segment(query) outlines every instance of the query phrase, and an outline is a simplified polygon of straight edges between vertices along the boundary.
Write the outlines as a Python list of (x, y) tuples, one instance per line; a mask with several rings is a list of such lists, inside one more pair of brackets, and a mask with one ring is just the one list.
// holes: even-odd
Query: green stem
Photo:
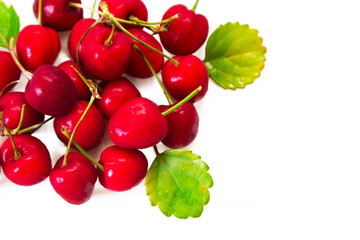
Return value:
[(7, 88), (14, 84), (21, 82), (23, 80), (16, 80), (14, 81), (13, 81), (4, 86), (4, 87), (0, 92), (0, 97), (1, 97)]
[(164, 24), (168, 23), (180, 17), (180, 14), (179, 13), (167, 19), (165, 19), (161, 21), (155, 22), (151, 22), (143, 21), (136, 17), (132, 15), (130, 15), (128, 19), (131, 21), (138, 23), (139, 25), (144, 24), (148, 25), (148, 26)]
[(16, 147), (16, 145), (12, 135), (10, 131), (2, 120), (0, 118), (0, 126), (1, 124), (9, 136), (13, 146), (14, 152), (14, 157), (16, 161), (18, 159), (21, 158), (21, 154), (18, 151)]
[[(104, 167), (90, 156), (75, 140), (72, 140), (72, 142), (81, 153), (86, 157), (95, 165), (100, 169), (103, 171), (104, 171)], [(69, 134), (66, 129), (67, 128), (64, 128), (61, 130), (64, 135), (65, 135), (69, 140), (71, 136)]]
[(84, 112), (75, 126), (69, 140), (66, 151), (64, 157), (63, 161), (63, 165), (64, 167), (66, 166), (67, 158), (69, 151), (71, 147), (72, 142), (77, 129), (80, 124), (88, 111), (92, 105), (94, 101), (96, 98), (93, 96), (91, 96), (91, 98)]
[(40, 123), (36, 124), (24, 129), (18, 131), (17, 133), (18, 135), (26, 133), (38, 128), (45, 124), (49, 121), (53, 119), (55, 117), (53, 116), (44, 121)]
[(18, 125), (17, 128), (12, 131), (12, 134), (16, 135), (20, 130), (22, 126), (24, 120), (25, 108), (25, 104), (23, 104), (22, 107), (21, 111), (20, 120)]
[(138, 47), (137, 47), (134, 42), (132, 45), (134, 49), (138, 52), (145, 62), (147, 66), (148, 66), (150, 70), (157, 80), (158, 83), (162, 89), (169, 103), (169, 104), (173, 104), (173, 102), (170, 96), (170, 95), (165, 87), (163, 83), (159, 78), (157, 74), (146, 57)]
[(112, 39), (114, 35), (116, 28), (115, 30), (115, 25), (112, 25), (112, 30), (107, 40), (105, 40), (104, 44), (106, 45), (104, 46), (110, 47), (112, 44)]
[(163, 112), (162, 113), (163, 116), (165, 116), (170, 113), (172, 112), (190, 100), (197, 94), (201, 91), (202, 87), (200, 86), (192, 92), (186, 97), (182, 100), (177, 103), (167, 110)]
[(193, 7), (192, 6), (192, 11), (194, 11), (194, 13), (196, 9), (198, 4), (199, 0), (196, 0), (196, 1)]
[(31, 79), (33, 75), (33, 74), (27, 71), (21, 64), (16, 55), (14, 51), (15, 38), (14, 36), (10, 38), (9, 45), (9, 50), (12, 57), (15, 63), (24, 74), (25, 75), (27, 79)]
[(97, 0), (94, 0), (91, 12), (90, 18), (93, 18), (94, 12), (96, 5)]
[(43, 3), (42, 5), (42, 0), (39, 0), (38, 5), (38, 20), (40, 27), (42, 24), (42, 7)]
[(71, 66), (71, 67), (78, 75), (83, 81), (87, 86), (90, 90), (91, 89), (91, 85), (90, 84), (87, 80), (83, 75), (83, 74), (80, 73), (77, 69), (77, 68), (72, 65)]

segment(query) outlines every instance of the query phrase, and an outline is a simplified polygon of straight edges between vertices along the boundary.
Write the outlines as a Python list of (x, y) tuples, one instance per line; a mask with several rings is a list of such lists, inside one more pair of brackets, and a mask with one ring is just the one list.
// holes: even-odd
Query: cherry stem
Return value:
[(23, 129), (18, 131), (17, 133), (18, 135), (26, 133), (38, 128), (45, 124), (54, 118), (54, 116), (49, 117), (47, 120), (46, 120), (42, 122)]
[(96, 83), (91, 80), (86, 79), (84, 75), (79, 72), (72, 64), (71, 66), (73, 69), (83, 81), (87, 86), (92, 93), (93, 96), (98, 99), (101, 99), (99, 92), (98, 94), (99, 88), (99, 87)]
[(96, 4), (97, 0), (94, 0), (91, 12), (90, 18), (93, 18), (94, 12), (94, 11)]
[(42, 25), (42, 0), (39, 0), (38, 5), (38, 19), (39, 25)]
[(12, 134), (16, 135), (20, 130), (22, 126), (24, 120), (25, 110), (25, 104), (22, 105), (22, 106), (20, 118), (18, 126), (12, 131)]
[[(90, 156), (75, 140), (72, 140), (73, 143), (80, 152), (86, 157), (95, 165), (100, 169), (103, 171), (104, 171), (104, 167)], [(67, 128), (66, 127), (61, 130), (64, 135), (68, 138), (70, 139), (70, 137), (71, 137), (67, 131)]]
[(69, 139), (69, 140), (66, 151), (64, 156), (63, 163), (63, 167), (67, 166), (66, 165), (67, 157), (73, 141), (74, 136), (78, 127), (82, 121), (88, 111), (92, 105), (94, 101), (96, 98), (93, 96), (91, 96), (91, 98), (84, 112), (75, 126), (71, 135)]
[(163, 21), (155, 22), (149, 22), (141, 20), (138, 18), (132, 15), (131, 15), (127, 18), (131, 21), (138, 23), (140, 25), (145, 26), (145, 27), (154, 25), (165, 24), (170, 22), (174, 20), (175, 19), (179, 18), (181, 16), (179, 13), (167, 19), (161, 20)]
[(157, 80), (158, 83), (162, 89), (169, 103), (169, 104), (173, 104), (173, 102), (166, 88), (163, 83), (159, 78), (157, 74), (146, 57), (138, 47), (133, 42), (132, 46), (140, 55), (143, 59), (150, 70)]
[(8, 129), (6, 125), (3, 121), (3, 120), (0, 119), (0, 125), (2, 125), (5, 130), (6, 134), (7, 135), (8, 135), (12, 143), (14, 151), (14, 156), (15, 160), (19, 160), (17, 159), (21, 158), (21, 154), (18, 151), (16, 147), (16, 145), (10, 130)]
[(28, 71), (22, 66), (20, 62), (16, 56), (15, 52), (14, 51), (15, 38), (13, 35), (10, 39), (9, 44), (9, 50), (12, 57), (15, 63), (24, 74), (26, 77), (26, 78), (30, 80), (32, 78), (33, 74)]
[(161, 156), (160, 155), (160, 154), (156, 145), (154, 145), (153, 148), (157, 157)]
[(163, 112), (162, 113), (163, 116), (165, 116), (172, 112), (190, 100), (197, 94), (202, 90), (202, 87), (200, 86), (192, 92), (182, 100), (177, 103), (170, 108)]
[(198, 4), (199, 0), (196, 0), (196, 1), (193, 7), (192, 6), (192, 11), (194, 11), (194, 13), (196, 9)]
[(115, 25), (112, 24), (112, 30), (107, 40), (104, 42), (105, 46), (110, 47), (112, 44), (112, 39), (114, 35), (116, 28), (115, 30)]
[(0, 98), (2, 96), (6, 89), (6, 88), (10, 87), (10, 86), (20, 82), (23, 80), (16, 80), (14, 81), (13, 81), (4, 86), (4, 87), (0, 92)]

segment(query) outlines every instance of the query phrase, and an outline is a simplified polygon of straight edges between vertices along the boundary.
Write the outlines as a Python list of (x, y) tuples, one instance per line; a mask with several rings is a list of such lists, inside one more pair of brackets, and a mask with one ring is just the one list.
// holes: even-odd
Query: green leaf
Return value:
[(243, 88), (248, 84), (253, 83), (254, 80), (260, 76), (260, 73), (264, 66), (266, 49), (262, 44), (263, 40), (258, 35), (258, 31), (254, 29), (250, 29), (248, 25), (241, 25), (237, 22), (235, 23), (228, 23), (219, 27), (212, 33), (207, 42), (206, 47), (206, 53), (204, 62), (210, 76), (217, 84), (226, 89), (230, 89), (234, 90), (239, 88)]
[(19, 17), (14, 9), (12, 5), (8, 8), (3, 1), (0, 1), (0, 46), (8, 48), (9, 41), (12, 36), (17, 37), (20, 29), (20, 22)]
[(213, 181), (211, 175), (206, 172), (210, 169), (205, 162), (201, 161), (201, 157), (188, 150), (182, 150), (168, 150), (158, 155), (152, 164), (148, 172), (145, 180), (146, 190), (152, 206), (158, 205), (159, 208), (164, 215), (169, 216), (173, 215), (179, 218), (198, 217), (203, 213), (203, 206), (209, 202), (210, 195), (208, 189), (213, 186)]

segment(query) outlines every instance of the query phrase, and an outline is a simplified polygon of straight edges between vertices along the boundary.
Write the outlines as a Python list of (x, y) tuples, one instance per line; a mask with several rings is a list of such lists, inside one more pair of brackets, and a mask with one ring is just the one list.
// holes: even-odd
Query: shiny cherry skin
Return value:
[(83, 67), (84, 72), (93, 78), (105, 81), (111, 81), (120, 78), (127, 68), (131, 55), (131, 47), (130, 43), (126, 37), (125, 34), (115, 31), (111, 43), (107, 46), (105, 42), (109, 37), (111, 33), (111, 29), (106, 27), (98, 27), (91, 30), (84, 38), (80, 45), (79, 54), (80, 65)]
[[(133, 16), (143, 21), (147, 21), (148, 17), (148, 12), (146, 7), (144, 3), (140, 0), (106, 0), (106, 2), (108, 6), (109, 12), (113, 14), (115, 16), (114, 17), (126, 20), (130, 19), (129, 18), (129, 16)], [(121, 23), (123, 27), (127, 29), (134, 28), (144, 28), (141, 26), (129, 24), (125, 24)], [(100, 6), (98, 10), (101, 10)]]
[(194, 97), (189, 101), (194, 102), (201, 100), (207, 92), (209, 79), (207, 70), (203, 62), (197, 57), (193, 55), (189, 55), (185, 56), (177, 56), (173, 58), (180, 63), (177, 67), (170, 61), (166, 61), (162, 70), (162, 77), (164, 84), (172, 97), (179, 101), (183, 99), (193, 91), (200, 86), (202, 87), (202, 90)]
[(67, 113), (72, 109), (75, 104), (77, 100), (77, 96), (76, 89), (72, 81), (66, 73), (60, 69), (54, 66), (50, 65), (43, 65), (37, 69), (33, 75), (32, 79), (28, 81), (25, 90), (25, 97), (27, 101), (33, 108), (42, 113), (46, 115), (50, 115), (54, 116), (63, 115)]
[(51, 185), (58, 195), (59, 195), (66, 201), (72, 204), (79, 205), (84, 203), (88, 201), (92, 195), (93, 191), (97, 178), (97, 172), (95, 167), (83, 154), (76, 152), (70, 152), (67, 157), (66, 166), (63, 166), (63, 162), (64, 156), (58, 159), (54, 167), (50, 173), (49, 177)]
[[(13, 60), (9, 52), (1, 51), (0, 52), (0, 93), (5, 87), (5, 86), (14, 81), (19, 80), (21, 73), (20, 69), (17, 66)], [(8, 87), (4, 90), (4, 93), (7, 92), (12, 89), (15, 85), (15, 84)]]
[[(168, 124), (168, 133), (166, 137), (162, 141), (163, 144), (170, 148), (176, 149), (185, 147), (186, 146), (193, 142), (196, 137), (198, 132), (199, 120), (199, 116), (195, 108), (192, 103), (188, 102), (182, 105), (178, 108), (165, 116)], [(166, 106), (161, 104), (159, 107), (162, 113), (174, 105)]]
[(58, 35), (55, 30), (51, 28), (38, 25), (28, 25), (21, 30), (18, 36), (16, 43), (16, 49), (18, 57), (23, 67), (30, 72), (34, 72), (39, 67), (46, 64), (53, 64), (57, 57), (59, 53), (60, 49), (60, 40)]
[[(91, 26), (92, 25), (95, 23), (95, 19), (89, 18), (85, 18), (80, 20), (73, 26), (68, 39), (68, 47), (69, 53), (71, 58), (76, 61), (76, 53), (78, 45), (82, 37)], [(95, 28), (98, 26), (100, 26), (100, 24), (93, 27)]]
[[(87, 151), (92, 149), (98, 146), (101, 142), (103, 138), (105, 131), (105, 123), (101, 113), (93, 104), (88, 111), (77, 129), (75, 134), (74, 139), (83, 149)], [(57, 136), (64, 144), (68, 145), (68, 139), (61, 131), (63, 127), (67, 127), (67, 130), (70, 135), (72, 134), (75, 127), (85, 110), (88, 105), (88, 101), (78, 100), (70, 112), (64, 115), (60, 116), (56, 116), (54, 120), (54, 126), (55, 132)], [(76, 148), (75, 145), (71, 147)]]
[(115, 144), (121, 148), (134, 149), (140, 149), (153, 146), (161, 141), (166, 135), (168, 131), (168, 127), (166, 119), (161, 113), (158, 106), (155, 103), (148, 99), (142, 97), (129, 100), (119, 107), (117, 111), (112, 115), (109, 121), (108, 130), (109, 137)]
[(109, 119), (114, 112), (124, 103), (129, 100), (134, 98), (141, 97), (141, 95), (137, 88), (127, 79), (123, 77), (121, 78), (110, 82), (106, 82), (106, 83), (101, 93), (101, 99), (97, 99), (95, 102), (95, 106), (98, 108), (105, 118)]
[(140, 183), (145, 177), (147, 172), (148, 162), (146, 157), (141, 151), (133, 149), (122, 149), (116, 146), (110, 146), (104, 150), (101, 154), (99, 163), (104, 166), (104, 172), (98, 168), (99, 183), (105, 188), (114, 191), (125, 191), (130, 189), (134, 187)]
[[(129, 75), (139, 78), (147, 78), (153, 76), (153, 75), (149, 68), (139, 53), (133, 47), (130, 60), (128, 67), (126, 71)], [(164, 63), (164, 57), (145, 46), (139, 43), (134, 40), (129, 36), (127, 36), (130, 42), (134, 43), (141, 51), (145, 56), (157, 74), (160, 71)], [(137, 38), (155, 48), (161, 52), (163, 52), (162, 48), (159, 42), (150, 34), (140, 29), (129, 29), (128, 31)]]
[(70, 78), (73, 82), (75, 86), (77, 94), (79, 100), (82, 100), (89, 101), (92, 93), (91, 92), (89, 88), (77, 73), (71, 66), (75, 67), (84, 77), (84, 75), (76, 61), (71, 60), (67, 60), (69, 61), (62, 62), (59, 66), (58, 64), (58, 68), (64, 71)]
[(209, 25), (206, 17), (200, 14), (196, 14), (195, 12), (183, 5), (179, 4), (180, 5), (175, 5), (168, 9), (163, 16), (163, 20), (171, 17), (179, 13), (182, 15), (175, 20), (171, 21), (171, 25), (168, 32), (164, 32), (159, 34), (161, 42), (164, 48), (169, 52), (175, 55), (188, 55), (193, 53), (201, 47), (204, 43), (207, 37), (209, 30)]
[(51, 160), (49, 152), (45, 145), (37, 138), (27, 134), (17, 135), (13, 136), (17, 150), (21, 155), (20, 159), (15, 159), (14, 150), (10, 138), (7, 139), (2, 145), (0, 149), (0, 159), (4, 174), (10, 181), (16, 184), (24, 186), (29, 186), (34, 185), (42, 181), (47, 178), (52, 168), (51, 164)]
[[(70, 2), (79, 3), (81, 4), (81, 0), (42, 0), (42, 26), (50, 27), (57, 31), (67, 31), (71, 29), (77, 21), (83, 18), (83, 11), (81, 8), (71, 7), (68, 6)], [(33, 6), (33, 11), (36, 18), (38, 18), (39, 6), (39, 0), (35, 0)]]
[(19, 125), (22, 108), (23, 105), (25, 105), (24, 113), (24, 117), (22, 125), (20, 129), (24, 129), (44, 121), (44, 115), (33, 108), (28, 104), (26, 100), (23, 92), (10, 92), (0, 97), (0, 112), (2, 112), (2, 116), (1, 118), (5, 124), (9, 129), (15, 129)]

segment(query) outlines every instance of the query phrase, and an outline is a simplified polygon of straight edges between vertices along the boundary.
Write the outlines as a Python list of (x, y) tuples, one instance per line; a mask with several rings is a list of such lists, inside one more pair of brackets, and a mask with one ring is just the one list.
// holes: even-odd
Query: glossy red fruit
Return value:
[(134, 98), (141, 97), (141, 95), (137, 88), (127, 79), (122, 77), (120, 79), (109, 82), (106, 83), (101, 93), (101, 99), (97, 99), (95, 102), (95, 106), (100, 110), (104, 117), (109, 119), (114, 112), (123, 104), (127, 101)]
[(23, 135), (17, 135), (13, 136), (17, 149), (21, 156), (19, 159), (15, 159), (14, 150), (10, 138), (7, 139), (2, 145), (0, 149), (0, 159), (4, 174), (10, 181), (14, 183), (19, 185), (28, 186), (36, 184), (46, 179), (49, 174), (51, 170), (51, 161), (49, 152), (44, 144), (38, 139), (30, 135), (25, 134)]
[(19, 124), (22, 108), (23, 105), (25, 105), (24, 113), (24, 117), (22, 125), (20, 129), (23, 129), (34, 125), (40, 123), (44, 120), (44, 114), (37, 111), (28, 104), (26, 100), (23, 92), (10, 92), (0, 97), (0, 110), (2, 116), (1, 118), (5, 124), (9, 129), (16, 129)]
[(83, 68), (84, 72), (93, 78), (105, 81), (111, 81), (120, 78), (127, 68), (131, 54), (131, 44), (123, 33), (115, 32), (112, 38), (111, 43), (107, 44), (105, 43), (111, 33), (111, 29), (106, 27), (98, 27), (91, 30), (85, 37), (80, 45), (79, 56), (80, 63)]
[[(68, 40), (68, 47), (69, 53), (71, 58), (76, 61), (76, 53), (78, 45), (82, 37), (89, 28), (95, 23), (95, 19), (90, 18), (86, 18), (80, 20), (75, 24), (70, 33)], [(100, 24), (93, 27), (95, 28), (98, 26), (100, 26)]]
[(145, 98), (136, 98), (128, 101), (123, 104), (119, 108), (111, 117), (109, 121), (108, 130), (109, 137), (115, 144), (121, 148), (134, 149), (140, 149), (153, 146), (161, 141), (166, 136), (168, 129), (167, 121), (160, 111), (157, 105), (153, 102)]
[(59, 53), (60, 49), (60, 40), (58, 35), (54, 29), (37, 25), (28, 25), (21, 30), (18, 36), (16, 43), (16, 49), (18, 57), (21, 63), (26, 70), (33, 72), (39, 67), (46, 64), (53, 64), (57, 57)]
[[(71, 29), (77, 21), (83, 18), (83, 9), (75, 7), (70, 7), (69, 4), (70, 2), (79, 3), (81, 4), (81, 0), (42, 0), (42, 25), (45, 26), (50, 27), (57, 31), (66, 31)], [(39, 6), (39, 0), (35, 0), (33, 6), (33, 11), (36, 18), (38, 18)]]
[(72, 204), (78, 205), (87, 202), (90, 198), (92, 194), (97, 178), (97, 172), (95, 167), (83, 154), (76, 152), (70, 152), (67, 157), (67, 163), (64, 168), (63, 163), (64, 156), (61, 157), (56, 163), (49, 176), (50, 182), (56, 193), (60, 195), (64, 200)]
[(72, 66), (75, 67), (84, 77), (84, 75), (76, 61), (68, 60), (58, 65), (58, 68), (64, 71), (70, 78), (73, 82), (75, 86), (78, 98), (78, 99), (82, 100), (89, 101), (92, 94), (89, 88), (84, 82), (74, 69), (73, 70)]
[(185, 56), (177, 56), (173, 58), (180, 63), (177, 67), (170, 61), (166, 61), (162, 70), (162, 77), (164, 84), (169, 92), (171, 96), (177, 100), (182, 100), (193, 91), (200, 86), (202, 87), (202, 90), (194, 97), (189, 101), (194, 102), (201, 100), (207, 92), (209, 79), (207, 70), (203, 62), (197, 57), (193, 55), (189, 55)]
[(208, 34), (209, 28), (208, 22), (206, 17), (200, 14), (196, 14), (195, 12), (183, 5), (179, 4), (180, 5), (175, 5), (168, 9), (163, 16), (163, 20), (171, 17), (179, 13), (182, 15), (175, 20), (171, 21), (171, 25), (168, 32), (159, 33), (161, 42), (164, 48), (169, 52), (175, 55), (188, 55), (193, 53), (201, 47), (204, 43), (206, 39)]
[[(11, 56), (9, 52), (0, 51), (0, 93), (4, 88), (5, 86), (14, 81), (19, 80), (21, 73), (20, 69), (17, 67)], [(4, 94), (5, 93), (12, 89), (15, 85), (15, 84), (8, 87), (4, 90)]]
[[(196, 137), (198, 132), (199, 120), (199, 116), (195, 108), (192, 103), (188, 102), (182, 105), (178, 108), (165, 116), (168, 124), (168, 133), (166, 137), (162, 141), (163, 144), (170, 148), (174, 148), (175, 149), (184, 147), (188, 145), (193, 142)], [(162, 113), (174, 105), (167, 106), (161, 105), (159, 107)]]
[(104, 150), (101, 154), (99, 163), (104, 166), (104, 172), (98, 168), (99, 181), (103, 187), (113, 191), (125, 191), (130, 189), (134, 187), (140, 183), (144, 178), (147, 172), (148, 162), (145, 156), (141, 151), (137, 150), (122, 149), (116, 146), (110, 146)]
[[(147, 78), (153, 76), (151, 71), (139, 53), (133, 47), (130, 60), (128, 67), (126, 71), (129, 75), (140, 78)], [(145, 46), (135, 41), (131, 37), (127, 36), (130, 42), (134, 43), (141, 51), (145, 56), (157, 74), (160, 71), (164, 63), (164, 57)], [(146, 43), (155, 48), (161, 52), (163, 51), (161, 46), (159, 42), (150, 34), (140, 29), (129, 29), (128, 31), (136, 37), (142, 41)]]
[[(99, 145), (103, 138), (105, 130), (105, 123), (101, 113), (96, 107), (92, 105), (88, 111), (77, 129), (75, 134), (74, 139), (83, 149), (87, 151), (92, 149)], [(68, 139), (61, 131), (63, 127), (67, 127), (67, 130), (70, 135), (72, 134), (75, 127), (85, 110), (88, 105), (87, 101), (78, 100), (75, 105), (71, 111), (65, 115), (55, 117), (54, 122), (54, 128), (57, 136), (64, 144), (68, 145)]]
[[(146, 7), (144, 3), (140, 0), (106, 0), (105, 2), (107, 3), (110, 14), (111, 13), (117, 18), (128, 20), (129, 16), (133, 16), (143, 21), (147, 21), (148, 17), (148, 12)], [(131, 28), (142, 28), (144, 27), (136, 25), (128, 24), (123, 24), (121, 25), (128, 29)], [(101, 10), (100, 6), (98, 10)]]
[(43, 65), (37, 69), (33, 75), (32, 79), (27, 83), (25, 90), (25, 97), (27, 101), (33, 108), (42, 113), (46, 115), (50, 115), (54, 116), (63, 115), (67, 113), (72, 109), (75, 104), (77, 100), (77, 96), (76, 89), (72, 81), (66, 73), (60, 69), (51, 65)]

